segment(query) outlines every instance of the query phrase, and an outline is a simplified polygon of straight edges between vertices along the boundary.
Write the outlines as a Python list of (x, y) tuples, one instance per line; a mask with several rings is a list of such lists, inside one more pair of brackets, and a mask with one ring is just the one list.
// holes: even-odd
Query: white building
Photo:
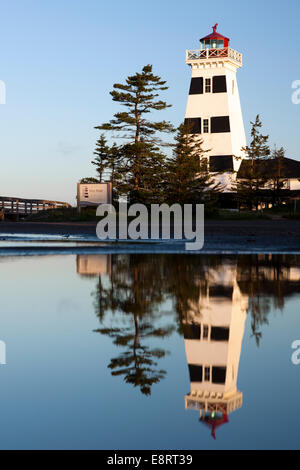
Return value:
[(209, 151), (204, 155), (208, 157), (210, 173), (223, 172), (218, 175), (214, 178), (222, 183), (226, 192), (231, 191), (231, 185), (234, 180), (242, 160), (246, 155), (241, 149), (246, 146), (246, 140), (237, 82), (236, 72), (242, 65), (242, 54), (229, 47), (229, 38), (217, 33), (217, 23), (213, 28), (213, 32), (200, 40), (200, 50), (186, 50), (186, 63), (192, 68), (192, 75), (185, 117), (185, 123), (191, 126), (191, 133), (198, 134), (203, 141), (203, 149)]

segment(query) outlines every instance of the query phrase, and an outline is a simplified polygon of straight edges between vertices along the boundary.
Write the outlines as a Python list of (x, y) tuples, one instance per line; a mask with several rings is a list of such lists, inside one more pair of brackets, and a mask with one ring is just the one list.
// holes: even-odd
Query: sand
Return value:
[[(252, 220), (239, 221), (221, 220), (219, 221), (209, 220), (205, 222), (205, 239), (204, 250), (215, 251), (213, 250), (238, 251), (263, 251), (267, 252), (292, 251), (300, 251), (300, 220), (277, 219), (279, 220)], [(4, 236), (4, 234), (21, 234), (78, 236), (90, 239), (92, 238), (96, 240), (96, 222), (69, 222), (65, 223), (35, 222), (25, 222), (27, 221), (14, 222), (2, 221), (0, 224), (0, 236)]]

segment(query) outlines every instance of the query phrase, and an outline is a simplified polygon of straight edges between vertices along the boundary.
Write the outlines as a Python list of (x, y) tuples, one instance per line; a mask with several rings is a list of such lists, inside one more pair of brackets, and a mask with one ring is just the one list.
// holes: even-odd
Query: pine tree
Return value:
[(114, 142), (112, 146), (110, 148), (108, 156), (106, 162), (105, 166), (109, 172), (110, 176), (110, 180), (113, 184), (114, 186), (116, 173), (117, 172), (119, 167), (120, 161), (122, 157), (122, 152), (115, 142)]
[(128, 77), (125, 84), (114, 84), (114, 90), (110, 92), (113, 100), (125, 107), (127, 111), (117, 112), (112, 120), (95, 128), (112, 132), (120, 138), (126, 139), (126, 143), (122, 148), (122, 157), (118, 174), (118, 183), (121, 190), (125, 191), (131, 202), (139, 201), (149, 188), (154, 185), (157, 169), (163, 158), (157, 147), (161, 142), (158, 136), (159, 133), (168, 133), (173, 131), (172, 125), (165, 121), (153, 121), (148, 118), (149, 113), (163, 110), (171, 106), (159, 99), (159, 92), (167, 90), (166, 82), (152, 73), (152, 66), (148, 65), (143, 68), (142, 72)]
[(252, 139), (250, 145), (242, 148), (248, 155), (248, 159), (247, 174), (245, 178), (239, 180), (236, 186), (238, 199), (239, 203), (246, 206), (251, 210), (253, 206), (257, 209), (263, 198), (264, 188), (269, 176), (263, 171), (263, 162), (270, 157), (270, 149), (267, 143), (269, 138), (269, 135), (263, 135), (260, 131), (262, 123), (258, 114), (254, 122), (251, 122), (252, 127), (251, 132), (251, 137)]
[(166, 165), (165, 188), (165, 201), (171, 204), (174, 203), (184, 204), (191, 203), (204, 203), (210, 205), (216, 201), (216, 195), (221, 189), (220, 184), (215, 182), (209, 173), (207, 157), (205, 155), (206, 151), (202, 147), (203, 141), (198, 137), (190, 133), (189, 125), (181, 124), (178, 129), (178, 132), (175, 139), (176, 141), (172, 157), (168, 159)]
[[(159, 148), (154, 145), (146, 144), (144, 148), (141, 152), (141, 162), (138, 173), (139, 183), (138, 189), (134, 191), (135, 177), (137, 176), (135, 162), (135, 147), (130, 144), (126, 144), (119, 148), (120, 153), (120, 157), (116, 171), (114, 181), (114, 186), (119, 196), (129, 196), (130, 203), (137, 202), (146, 204), (155, 203), (160, 203), (162, 195), (162, 183), (164, 176), (164, 162), (166, 157), (162, 154)], [(142, 140), (140, 148), (144, 145)]]
[(97, 140), (96, 145), (95, 151), (93, 152), (96, 157), (92, 161), (91, 163), (96, 166), (96, 170), (98, 174), (100, 184), (102, 182), (103, 178), (103, 174), (106, 167), (107, 161), (109, 157), (110, 152), (110, 148), (107, 146), (107, 142), (105, 137), (104, 134), (101, 134), (99, 139)]
[(273, 170), (270, 176), (270, 183), (272, 195), (272, 201), (273, 205), (277, 205), (281, 203), (281, 199), (283, 194), (283, 190), (286, 191), (284, 188), (286, 187), (287, 179), (283, 177), (285, 151), (283, 147), (279, 148), (279, 149), (275, 146), (273, 150), (272, 155)]
[(85, 177), (80, 180), (81, 185), (82, 184), (89, 184), (98, 183), (98, 180), (96, 178), (92, 177)]
[(96, 170), (98, 174), (98, 180), (94, 179), (95, 181), (90, 182), (103, 182), (104, 178), (112, 182), (113, 188), (113, 201), (117, 201), (119, 194), (119, 189), (116, 184), (116, 181), (118, 181), (118, 173), (120, 170), (120, 162), (122, 158), (123, 154), (122, 148), (117, 146), (118, 145), (114, 142), (112, 146), (108, 145), (104, 134), (101, 134), (99, 138), (96, 143), (96, 147), (94, 153), (96, 156), (91, 163), (96, 166)]

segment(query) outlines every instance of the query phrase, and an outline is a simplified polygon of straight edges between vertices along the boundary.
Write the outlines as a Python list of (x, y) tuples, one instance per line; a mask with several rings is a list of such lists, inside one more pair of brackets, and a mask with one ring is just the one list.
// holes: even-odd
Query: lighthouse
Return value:
[(208, 159), (210, 173), (214, 175), (215, 181), (222, 183), (223, 191), (230, 193), (242, 160), (246, 155), (242, 148), (246, 146), (246, 139), (237, 82), (236, 73), (238, 68), (242, 67), (242, 54), (230, 47), (230, 39), (217, 32), (218, 24), (214, 24), (212, 33), (200, 39), (200, 50), (186, 50), (186, 63), (192, 68), (192, 74), (186, 110), (185, 122), (189, 127), (189, 132), (196, 134), (203, 140), (203, 149), (207, 151), (205, 155)]
[(226, 262), (221, 266), (208, 268), (206, 283), (200, 286), (198, 303), (191, 304), (191, 309), (187, 313), (183, 326), (186, 355), (190, 378), (190, 392), (185, 397), (185, 409), (199, 410), (200, 422), (207, 425), (211, 428), (212, 436), (215, 440), (215, 431), (218, 426), (228, 423), (230, 414), (242, 406), (243, 398), (242, 392), (237, 389), (237, 382), (242, 342), (248, 305), (248, 296), (242, 293), (237, 282), (237, 263)]

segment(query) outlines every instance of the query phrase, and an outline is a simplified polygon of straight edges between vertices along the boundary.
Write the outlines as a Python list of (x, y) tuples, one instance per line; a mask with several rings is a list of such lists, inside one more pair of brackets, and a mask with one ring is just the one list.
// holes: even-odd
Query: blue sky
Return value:
[(231, 47), (244, 54), (244, 66), (237, 74), (247, 139), (249, 135), (249, 123), (258, 112), (261, 116), (265, 132), (270, 134), (270, 142), (285, 147), (289, 157), (300, 160), (300, 137), (299, 129), (300, 105), (291, 104), (292, 82), (300, 79), (299, 26), (300, 4), (298, 0), (229, 1), (213, 0), (211, 8), (209, 3), (193, 0), (178, 2), (171, 0), (136, 1), (66, 0), (7, 0), (0, 2), (1, 11), (0, 36), (0, 79), (6, 83), (6, 105), (0, 105), (0, 195), (56, 199), (74, 202), (77, 181), (84, 176), (96, 176), (90, 163), (98, 134), (94, 126), (110, 119), (119, 106), (111, 101), (109, 93), (114, 82), (123, 82), (128, 75), (140, 70), (147, 63), (153, 64), (154, 71), (168, 81), (169, 89), (163, 97), (174, 106), (160, 115), (177, 125), (183, 120), (191, 72), (185, 63), (185, 49), (198, 49), (199, 38), (211, 31), (211, 26), (219, 22), (219, 31), (231, 39)]

